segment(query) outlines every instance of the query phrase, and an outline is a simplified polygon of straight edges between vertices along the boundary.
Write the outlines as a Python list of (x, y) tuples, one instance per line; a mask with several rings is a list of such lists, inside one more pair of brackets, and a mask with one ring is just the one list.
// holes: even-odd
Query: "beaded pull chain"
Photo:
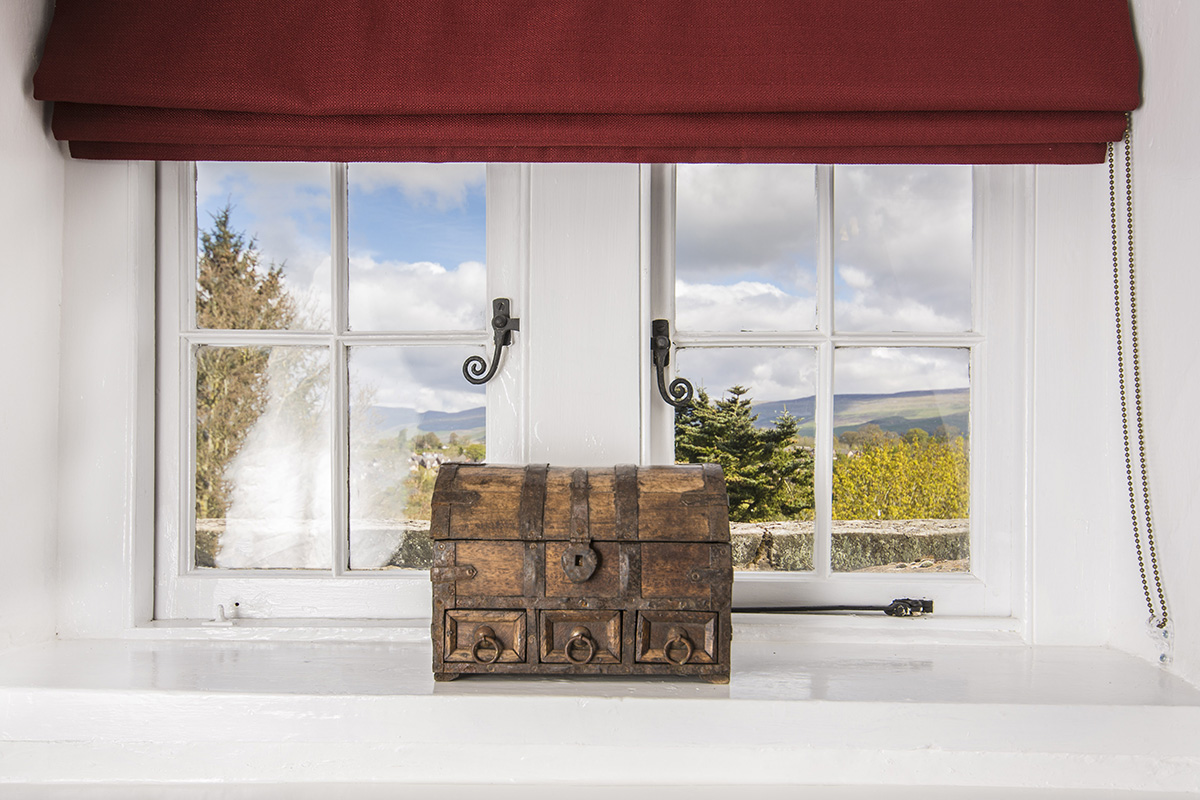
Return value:
[[(1116, 191), (1114, 144), (1110, 141), (1107, 151), (1112, 239), (1114, 294), (1118, 368), (1125, 463), (1134, 541), (1140, 574), (1151, 623), (1160, 630), (1165, 630), (1168, 623), (1168, 610), (1159, 567), (1152, 522), (1149, 481), (1147, 470), (1140, 380), (1135, 269), (1132, 165), (1132, 125), (1127, 114), (1127, 125), (1124, 137), (1124, 152), (1130, 333), (1129, 337), (1133, 390), (1133, 412), (1137, 433), (1138, 468), (1135, 472), (1132, 459), (1124, 341), (1125, 337), (1122, 310), (1121, 273)], [(1144, 553), (1148, 553), (1158, 601), (1157, 609), (1148, 580)], [(1138, 487), (1141, 491), (1142, 503), (1141, 515), (1145, 526), (1145, 549), (1142, 540), (1137, 499)]]

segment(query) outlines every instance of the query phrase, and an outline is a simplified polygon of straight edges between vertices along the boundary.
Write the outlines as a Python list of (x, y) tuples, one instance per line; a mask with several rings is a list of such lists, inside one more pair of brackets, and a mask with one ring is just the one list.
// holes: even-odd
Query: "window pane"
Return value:
[(946, 348), (845, 348), (835, 351), (832, 566), (835, 571), (906, 572), (969, 570), (969, 350)]
[(351, 164), (348, 168), (349, 202), (349, 321), (352, 330), (455, 330), (484, 328), (491, 311), (485, 293), (485, 198), (486, 164)]
[(834, 260), (835, 326), (841, 331), (963, 331), (971, 329), (971, 286), (973, 270), (972, 168), (968, 166), (886, 166), (836, 166), (834, 172)]
[(816, 360), (812, 349), (740, 348), (696, 348), (677, 351), (679, 373), (693, 381), (698, 394), (692, 407), (677, 414), (675, 440), (677, 463), (719, 463), (724, 470), (729, 498), (735, 569), (803, 571), (813, 569), (813, 436)]
[(468, 356), (483, 353), (478, 347), (402, 347), (362, 346), (349, 349), (350, 387), (350, 565), (353, 570), (401, 567), (425, 569), (431, 565), (432, 553), (429, 537), (430, 501), (439, 466), (444, 461), (483, 461), (485, 454), (485, 387), (471, 385), (462, 378), (461, 365)]
[(677, 166), (676, 205), (676, 279), (677, 329), (686, 331), (789, 330), (813, 329), (815, 321), (817, 234), (815, 167), (800, 165), (681, 165)]
[(330, 165), (326, 164), (292, 163), (236, 163), (202, 162), (196, 164), (197, 268), (196, 327), (204, 329), (325, 329), (329, 326), (331, 249)]
[(195, 494), (196, 566), (236, 569), (290, 568), (301, 569), (330, 569), (331, 474), (328, 394), (330, 353), (323, 347), (233, 347), (199, 346), (196, 351), (196, 455)]

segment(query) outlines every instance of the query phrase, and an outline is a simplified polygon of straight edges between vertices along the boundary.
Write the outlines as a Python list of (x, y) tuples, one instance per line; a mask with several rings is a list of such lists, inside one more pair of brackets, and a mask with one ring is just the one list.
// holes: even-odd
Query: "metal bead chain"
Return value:
[(1107, 149), (1109, 173), (1110, 217), (1111, 221), (1117, 354), (1125, 464), (1135, 547), (1144, 593), (1151, 619), (1159, 629), (1164, 629), (1168, 621), (1168, 613), (1154, 539), (1146, 458), (1140, 382), (1140, 362), (1138, 340), (1133, 218), (1132, 145), (1132, 126), (1128, 121), (1124, 139), (1127, 250), (1129, 267), (1130, 326), (1130, 345), (1134, 390), (1134, 413), (1138, 437), (1139, 476), (1142, 490), (1142, 509), (1146, 530), (1146, 543), (1161, 613), (1156, 609), (1147, 576), (1139, 523), (1136, 484), (1132, 460), (1129, 425), (1128, 400), (1123, 343), (1124, 335), (1121, 306), (1121, 279), (1116, 192), (1114, 145), (1110, 142)]

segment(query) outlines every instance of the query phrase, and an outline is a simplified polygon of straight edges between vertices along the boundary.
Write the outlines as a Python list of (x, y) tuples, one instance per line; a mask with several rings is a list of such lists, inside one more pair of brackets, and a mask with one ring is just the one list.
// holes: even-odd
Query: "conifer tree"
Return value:
[[(266, 406), (267, 347), (202, 347), (196, 363), (196, 519), (223, 518), (228, 510), (229, 488), (223, 474)], [(200, 251), (197, 266), (196, 325), (203, 329), (263, 330), (288, 328), (294, 322), (298, 310), (282, 281), (283, 265), (263, 265), (255, 241), (230, 227), (231, 206), (227, 205), (214, 215), (211, 229), (200, 232)]]
[(770, 428), (755, 427), (757, 416), (751, 413), (751, 401), (744, 386), (730, 387), (728, 397), (712, 403), (703, 388), (691, 405), (677, 412), (675, 427), (676, 460), (680, 463), (718, 463), (724, 471), (729, 499), (730, 519), (734, 521), (758, 521), (811, 517), (813, 505), (813, 459), (811, 451), (801, 446), (797, 440), (798, 420), (789, 414), (781, 415)]

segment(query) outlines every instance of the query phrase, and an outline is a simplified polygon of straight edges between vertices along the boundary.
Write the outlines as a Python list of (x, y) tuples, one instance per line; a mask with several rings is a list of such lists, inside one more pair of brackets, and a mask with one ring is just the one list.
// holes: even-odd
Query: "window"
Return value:
[[(786, 508), (774, 509), (766, 545), (753, 520), (734, 534), (749, 567), (736, 578), (735, 602), (885, 602), (905, 594), (935, 597), (941, 612), (1008, 616), (1023, 522), (1023, 447), (991, 448), (989, 441), (1023, 441), (1024, 168), (952, 168), (957, 215), (942, 283), (920, 285), (941, 299), (925, 308), (865, 297), (892, 278), (861, 259), (838, 237), (862, 234), (867, 215), (886, 215), (870, 182), (903, 187), (901, 168), (783, 166), (489, 165), (443, 165), (202, 165), (196, 184), (189, 164), (160, 166), (160, 452), (156, 616), (205, 619), (220, 603), (244, 616), (373, 618), (422, 615), (429, 603), (422, 563), (419, 511), (411, 501), (441, 454), (504, 463), (547, 461), (558, 464), (668, 463), (674, 458), (676, 427), (672, 410), (655, 397), (647, 343), (651, 318), (675, 319), (672, 368), (717, 400), (736, 384), (749, 387), (761, 426), (786, 409), (796, 419), (795, 471), (809, 470)], [(912, 525), (895, 534), (895, 521), (867, 520), (836, 494), (840, 459), (851, 463), (858, 424), (893, 417), (879, 435), (917, 450), (926, 439), (896, 428), (913, 422), (946, 452), (958, 447), (957, 477), (969, 465), (969, 514), (917, 524), (921, 536), (957, 545), (962, 557), (933, 559), (946, 571), (926, 575), (917, 558), (876, 559), (862, 572), (850, 556), (850, 518), (877, 538), (912, 539)], [(293, 308), (273, 324), (207, 324), (189, 276), (197, 274), (197, 235), (219, 218), (227, 202), (264, 263), (279, 263)], [(198, 454), (206, 440), (193, 394), (219, 358), (253, 364), (262, 400), (256, 428), (223, 471), (231, 501), (213, 514), (186, 476), (205, 468)], [(491, 358), (485, 314), (496, 296), (510, 297), (522, 328), (486, 391), (462, 380), (461, 363), (472, 352)], [(773, 258), (754, 262), (733, 250), (739, 235)], [(301, 254), (277, 249), (289, 235), (312, 245)], [(877, 396), (855, 408), (844, 407), (851, 395)], [(271, 544), (279, 530), (289, 530), (286, 547)], [(281, 216), (285, 197), (301, 217)], [(903, 299), (906, 287), (890, 284), (884, 290)], [(275, 219), (252, 217), (259, 202)], [(481, 233), (486, 193), (486, 249)]]
[(972, 169), (964, 166), (679, 165), (677, 170), (676, 293), (680, 372), (700, 382), (700, 398), (678, 421), (676, 457), (688, 461), (721, 460), (728, 476), (738, 566), (746, 569), (829, 572), (969, 571), (969, 516), (970, 382), (972, 347), (980, 342), (973, 316), (972, 287), (974, 281)]
[(723, 461), (730, 484), (735, 563), (743, 569), (734, 596), (743, 604), (802, 602), (884, 603), (906, 594), (935, 598), (940, 612), (1006, 614), (1022, 529), (1021, 445), (1007, 453), (988, 442), (1022, 442), (1023, 220), (1024, 168), (951, 166), (680, 165), (675, 169), (674, 282), (676, 372), (694, 382), (701, 400), (676, 425), (676, 458)]
[(463, 381), (456, 365), (483, 352), (486, 302), (485, 165), (297, 164), (204, 164), (165, 166), (163, 177), (179, 183), (181, 248), (178, 269), (164, 270), (160, 314), (161, 390), (175, 396), (181, 480), (160, 472), (160, 482), (173, 483), (178, 535), (160, 539), (160, 572), (177, 571), (183, 580), (162, 582), (160, 616), (203, 615), (212, 608), (172, 608), (172, 603), (195, 606), (185, 587), (203, 596), (210, 576), (236, 594), (261, 577), (277, 578), (269, 592), (321, 608), (328, 580), (315, 593), (306, 580), (429, 565), (428, 520), (433, 477), (441, 459), (484, 459), (486, 420), (482, 388)]

